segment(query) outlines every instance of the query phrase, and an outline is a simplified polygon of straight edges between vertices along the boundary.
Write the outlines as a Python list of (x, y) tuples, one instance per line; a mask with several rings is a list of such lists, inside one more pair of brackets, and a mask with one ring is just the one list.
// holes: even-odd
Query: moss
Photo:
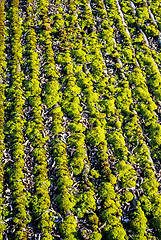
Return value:
[(133, 194), (129, 191), (127, 191), (121, 195), (121, 200), (124, 202), (129, 202), (133, 200)]
[(98, 127), (94, 127), (94, 128), (87, 131), (86, 138), (88, 142), (89, 142), (94, 146), (98, 146), (99, 144), (105, 140), (105, 133), (104, 129), (99, 126)]
[(74, 217), (73, 215), (68, 215), (70, 216), (65, 217), (64, 221), (62, 221), (64, 222), (60, 224), (60, 231), (61, 233), (64, 237), (64, 239), (69, 240), (69, 239), (71, 240), (75, 240), (79, 239), (77, 237), (77, 222)]

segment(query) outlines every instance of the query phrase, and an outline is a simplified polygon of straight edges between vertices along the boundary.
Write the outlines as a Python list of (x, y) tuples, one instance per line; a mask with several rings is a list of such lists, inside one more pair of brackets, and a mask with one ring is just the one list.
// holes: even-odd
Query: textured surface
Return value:
[(53, 239), (72, 240), (88, 239), (93, 240), (126, 240), (147, 240), (161, 239), (161, 162), (161, 55), (160, 51), (161, 43), (161, 1), (130, 0), (72, 0), (66, 1), (28, 0), (24, 1), (14, 0), (8, 1), (0, 0), (0, 240), (14, 239), (19, 240), (36, 239), (49, 240)]

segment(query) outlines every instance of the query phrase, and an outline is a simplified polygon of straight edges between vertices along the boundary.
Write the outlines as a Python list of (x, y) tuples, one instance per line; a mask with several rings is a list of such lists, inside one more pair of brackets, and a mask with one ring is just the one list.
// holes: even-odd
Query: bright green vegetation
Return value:
[(20, 240), (35, 239), (50, 240), (54, 239), (75, 240), (87, 239), (92, 240), (161, 240), (161, 199), (160, 190), (161, 148), (161, 55), (160, 51), (161, 41), (161, 1), (127, 0), (57, 0), (53, 1), (43, 0), (22, 2), (18, 0), (6, 1), (0, 0), (0, 240), (6, 239)]

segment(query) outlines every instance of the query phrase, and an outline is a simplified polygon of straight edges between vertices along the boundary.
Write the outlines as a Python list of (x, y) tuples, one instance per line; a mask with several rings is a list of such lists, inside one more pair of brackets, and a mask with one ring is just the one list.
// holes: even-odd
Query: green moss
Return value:
[(66, 217), (65, 218), (63, 222), (63, 223), (60, 224), (60, 231), (64, 238), (63, 239), (67, 240), (71, 239), (69, 240), (75, 240), (79, 239), (77, 237), (77, 222), (74, 217), (73, 215), (70, 215)]
[(87, 131), (86, 138), (88, 142), (89, 142), (94, 146), (98, 146), (99, 144), (105, 140), (105, 133), (104, 129), (99, 126), (98, 127), (94, 127), (94, 128)]

